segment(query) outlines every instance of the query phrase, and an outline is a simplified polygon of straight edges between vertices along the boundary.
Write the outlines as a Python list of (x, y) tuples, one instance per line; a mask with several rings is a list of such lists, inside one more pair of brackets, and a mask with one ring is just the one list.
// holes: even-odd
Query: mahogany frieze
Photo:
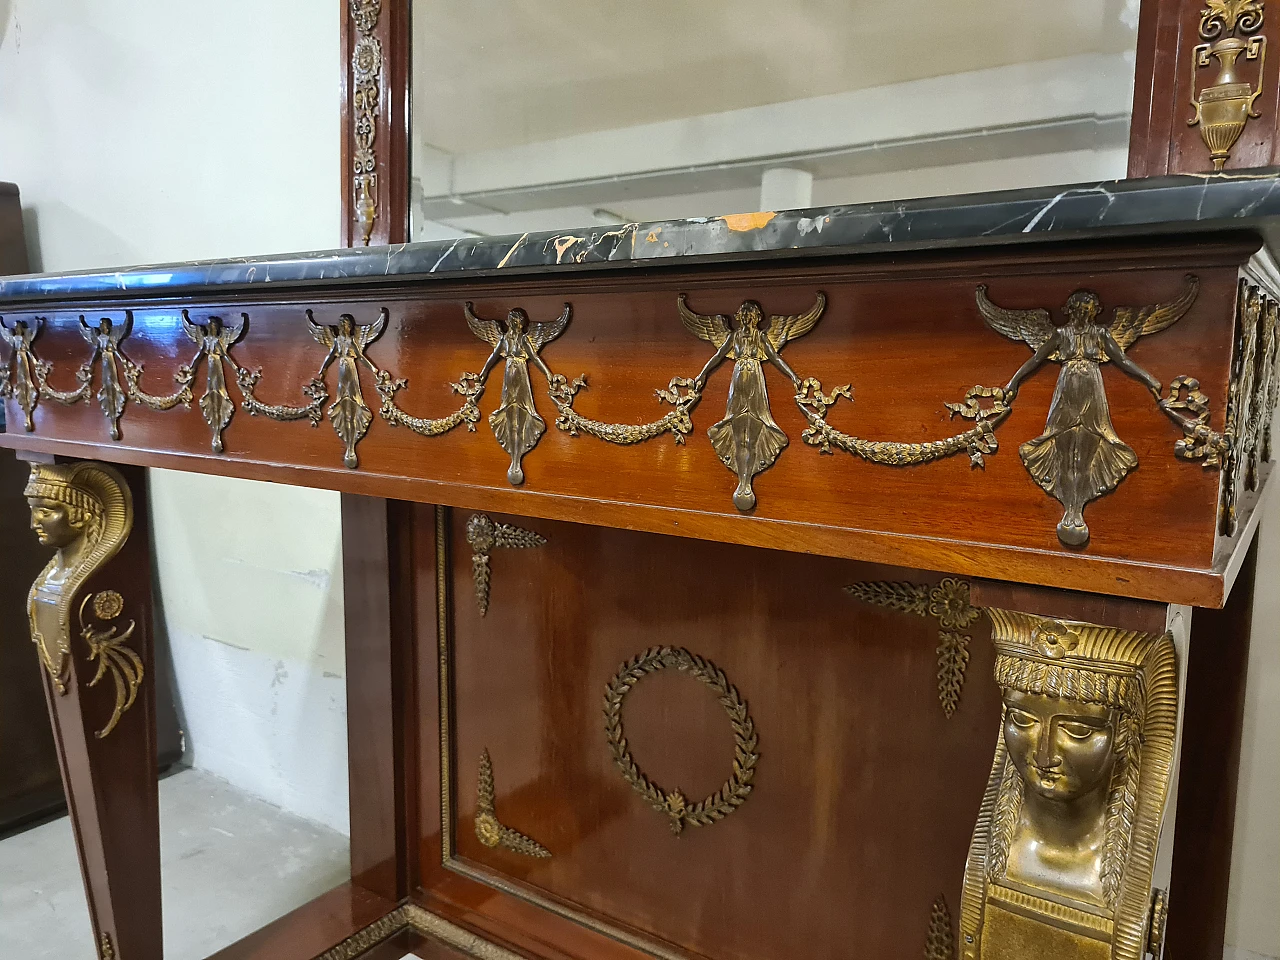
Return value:
[[(999, 260), (974, 272), (859, 276), (812, 267), (776, 280), (762, 269), (741, 278), (575, 279), (448, 284), (437, 291), (376, 291), (299, 303), (248, 298), (201, 305), (102, 304), (8, 313), (0, 359), (13, 427), (15, 444), (56, 452), (73, 442), (81, 455), (199, 457), (211, 471), (283, 479), (301, 467), (317, 485), (415, 498), (409, 487), (385, 488), (384, 479), (433, 484), (420, 494), (465, 508), (587, 520), (579, 507), (690, 511), (721, 524), (736, 515), (927, 540), (977, 540), (997, 546), (1088, 555), (1203, 569), (1213, 564), (1220, 466), (1229, 466), (1228, 392), (1258, 383), (1252, 445), (1238, 455), (1255, 485), (1266, 472), (1265, 406), (1275, 390), (1266, 306), (1250, 314), (1258, 343), (1249, 364), (1224, 320), (1235, 313), (1241, 255), (1234, 247), (1201, 245), (1163, 266), (1132, 270), (1139, 260), (1047, 262), (1038, 273)], [(699, 525), (653, 513), (640, 528), (698, 535)], [(766, 528), (741, 525), (739, 543), (775, 543)], [(1001, 456), (997, 436), (1018, 441), (1020, 457)], [(867, 559), (926, 562), (925, 555), (890, 556), (887, 549)], [(823, 536), (805, 549), (852, 551)], [(483, 497), (445, 496), (445, 487), (489, 491)], [(724, 408), (702, 409), (719, 382)], [(942, 572), (977, 573), (972, 565), (943, 563)], [(1060, 320), (1039, 304), (1067, 303)], [(334, 433), (301, 430), (326, 420)]]

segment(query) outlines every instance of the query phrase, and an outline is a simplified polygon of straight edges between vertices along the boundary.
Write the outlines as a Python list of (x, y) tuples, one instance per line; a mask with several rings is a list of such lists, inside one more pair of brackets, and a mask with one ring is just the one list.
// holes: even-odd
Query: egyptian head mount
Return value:
[(962, 949), (965, 960), (1005, 960), (1067, 956), (1113, 960), (1142, 960), (1146, 951), (1155, 852), (1168, 788), (1177, 716), (1176, 655), (1171, 637), (989, 608), (997, 656), (994, 674), (1005, 702), (995, 757), (966, 866), (961, 921)]
[(74, 601), (89, 577), (121, 549), (133, 526), (133, 506), (128, 486), (115, 470), (100, 463), (84, 462), (67, 465), (34, 464), (25, 493), (31, 512), (31, 526), (42, 545), (55, 548), (55, 554), (32, 585), (27, 604), (32, 639), (54, 686), (58, 693), (65, 693), (71, 645), (71, 612)]

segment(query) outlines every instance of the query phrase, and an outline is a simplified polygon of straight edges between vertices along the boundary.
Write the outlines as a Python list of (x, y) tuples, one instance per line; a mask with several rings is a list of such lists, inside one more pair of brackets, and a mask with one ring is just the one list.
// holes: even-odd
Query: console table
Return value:
[[(478, 957), (493, 958), (1084, 957), (1221, 956), (1257, 528), (1271, 470), (1280, 280), (1268, 250), (1280, 217), (1280, 169), (1263, 169), (896, 203), (0, 280), (7, 445), (31, 462), (32, 526), (58, 553), (32, 587), (29, 609), (103, 960), (155, 960), (162, 953), (145, 466), (341, 490), (349, 695), (352, 881), (219, 955), (224, 958)], [(197, 503), (209, 537), (222, 537), (218, 503)]]

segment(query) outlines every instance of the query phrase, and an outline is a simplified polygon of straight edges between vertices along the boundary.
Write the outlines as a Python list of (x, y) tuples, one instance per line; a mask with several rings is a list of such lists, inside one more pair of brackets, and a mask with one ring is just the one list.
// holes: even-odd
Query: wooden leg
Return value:
[(1240, 760), (1258, 544), (1255, 538), (1224, 610), (1195, 610), (1191, 623), (1191, 660), (1186, 697), (1181, 769), (1169, 905), (1166, 957), (1170, 960), (1216, 960), (1223, 956)]
[[(116, 553), (68, 580), (65, 672), (42, 671), (55, 739), (100, 960), (159, 960), (162, 956), (161, 890), (153, 660), (151, 641), (151, 575), (144, 470), (120, 467), (119, 472), (98, 471), (95, 481), (100, 489), (122, 479), (133, 495), (132, 523)], [(86, 479), (69, 474), (76, 465), (47, 465), (42, 492), (55, 495), (63, 479), (70, 490)]]
[(411, 601), (413, 563), (409, 505), (398, 501), (344, 494), (342, 498), (342, 527), (346, 649), (352, 882), (389, 900), (402, 900), (417, 883), (417, 846), (408, 839), (416, 836), (416, 773), (407, 773), (416, 761), (415, 704), (416, 686), (412, 649), (413, 631)]

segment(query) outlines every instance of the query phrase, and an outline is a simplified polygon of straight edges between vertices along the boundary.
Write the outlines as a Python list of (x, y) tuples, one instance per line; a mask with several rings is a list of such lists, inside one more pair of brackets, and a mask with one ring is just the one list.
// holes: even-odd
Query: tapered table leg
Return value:
[(28, 606), (32, 638), (44, 668), (44, 683), (100, 960), (159, 960), (162, 956), (161, 895), (153, 658), (151, 640), (150, 554), (146, 524), (144, 471), (85, 463), (34, 464), (27, 492), (35, 535), (56, 554), (32, 586)]

